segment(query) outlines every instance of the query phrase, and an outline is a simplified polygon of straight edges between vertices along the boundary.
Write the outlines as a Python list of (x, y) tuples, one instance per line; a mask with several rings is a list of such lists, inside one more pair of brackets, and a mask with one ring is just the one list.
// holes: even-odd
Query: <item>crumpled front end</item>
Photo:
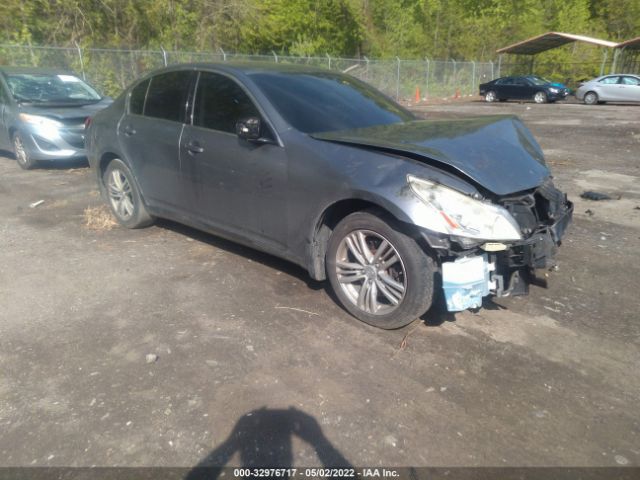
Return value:
[(449, 311), (460, 311), (470, 308), (479, 308), (482, 304), (482, 298), (489, 295), (500, 297), (527, 294), (529, 284), (547, 285), (545, 281), (536, 277), (536, 270), (552, 268), (555, 264), (555, 254), (572, 219), (573, 205), (562, 192), (555, 188), (552, 182), (549, 178), (544, 184), (532, 191), (519, 195), (502, 197), (497, 202), (508, 211), (519, 225), (523, 240), (507, 242), (476, 242), (460, 238), (437, 238), (425, 233), (425, 239), (444, 257), (441, 266), (443, 288)]

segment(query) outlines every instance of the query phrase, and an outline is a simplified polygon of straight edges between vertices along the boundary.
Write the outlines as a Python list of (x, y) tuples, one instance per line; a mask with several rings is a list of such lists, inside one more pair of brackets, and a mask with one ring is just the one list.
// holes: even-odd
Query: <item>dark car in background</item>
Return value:
[(52, 161), (85, 157), (84, 140), (86, 119), (111, 103), (111, 99), (102, 96), (92, 87), (72, 73), (66, 71), (34, 68), (0, 67), (0, 149), (13, 151), (20, 166), (25, 169), (33, 168), (39, 161)]
[(315, 280), (328, 280), (345, 309), (362, 321), (383, 328), (398, 328), (412, 321), (430, 309), (435, 293), (443, 293), (450, 311), (481, 307), (483, 296), (524, 294), (535, 269), (548, 268), (572, 216), (572, 204), (553, 184), (540, 147), (524, 124), (514, 116), (489, 116), (452, 120), (421, 120), (373, 88), (352, 77), (323, 70), (281, 65), (194, 64), (171, 67), (150, 73), (128, 88), (113, 104), (93, 117), (87, 135), (88, 158), (100, 189), (118, 221), (127, 228), (145, 227), (159, 216), (193, 226), (283, 258), (304, 267)]
[(479, 90), (480, 95), (488, 102), (512, 100), (531, 100), (540, 104), (565, 99), (570, 93), (569, 89), (563, 85), (552, 82), (537, 76), (530, 75), (528, 76), (516, 76), (502, 77), (480, 85)]

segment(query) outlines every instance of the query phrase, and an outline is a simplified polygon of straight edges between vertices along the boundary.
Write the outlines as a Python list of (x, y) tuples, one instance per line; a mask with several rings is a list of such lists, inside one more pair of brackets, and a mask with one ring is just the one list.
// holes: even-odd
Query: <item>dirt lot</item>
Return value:
[[(84, 209), (101, 205), (90, 170), (68, 166), (24, 172), (9, 157), (0, 160), (0, 466), (170, 465), (191, 467), (202, 460), (233, 465), (263, 463), (308, 466), (346, 461), (359, 466), (549, 465), (592, 466), (640, 465), (640, 332), (638, 291), (640, 270), (640, 106), (489, 104), (471, 102), (421, 107), (428, 116), (459, 116), (505, 113), (519, 114), (539, 138), (559, 184), (576, 203), (575, 221), (559, 254), (559, 271), (549, 273), (549, 289), (532, 288), (530, 296), (501, 300), (493, 309), (450, 315), (437, 311), (401, 331), (380, 331), (355, 321), (334, 303), (323, 284), (311, 282), (302, 270), (287, 263), (166, 221), (146, 230), (128, 231), (105, 223), (89, 229)], [(608, 193), (616, 199), (604, 202), (581, 201), (578, 194), (587, 189)]]

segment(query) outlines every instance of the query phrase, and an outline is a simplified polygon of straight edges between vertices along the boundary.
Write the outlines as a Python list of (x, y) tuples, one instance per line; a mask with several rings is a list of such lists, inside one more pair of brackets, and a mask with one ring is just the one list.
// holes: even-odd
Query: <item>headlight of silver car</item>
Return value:
[(60, 128), (64, 126), (62, 123), (50, 118), (38, 115), (23, 113), (18, 114), (19, 119), (37, 129), (37, 134), (47, 139), (54, 139), (58, 134)]
[(23, 122), (42, 127), (58, 128), (63, 126), (62, 123), (47, 117), (36, 115), (24, 113), (20, 113), (18, 116)]
[(497, 205), (475, 199), (440, 184), (410, 175), (408, 175), (407, 180), (414, 194), (424, 202), (426, 208), (421, 213), (421, 224), (434, 231), (457, 236), (485, 240), (521, 240), (521, 236), (518, 225), (507, 210)]

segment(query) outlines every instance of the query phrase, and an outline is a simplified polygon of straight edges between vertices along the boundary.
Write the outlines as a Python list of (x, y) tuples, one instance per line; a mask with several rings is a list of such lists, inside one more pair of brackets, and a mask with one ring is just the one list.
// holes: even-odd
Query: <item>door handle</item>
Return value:
[(185, 145), (185, 147), (189, 153), (193, 155), (196, 154), (204, 152), (204, 148), (196, 141), (191, 141)]
[(135, 134), (136, 134), (136, 130), (134, 128), (129, 125), (128, 125), (124, 127), (123, 131), (125, 135), (129, 137)]

